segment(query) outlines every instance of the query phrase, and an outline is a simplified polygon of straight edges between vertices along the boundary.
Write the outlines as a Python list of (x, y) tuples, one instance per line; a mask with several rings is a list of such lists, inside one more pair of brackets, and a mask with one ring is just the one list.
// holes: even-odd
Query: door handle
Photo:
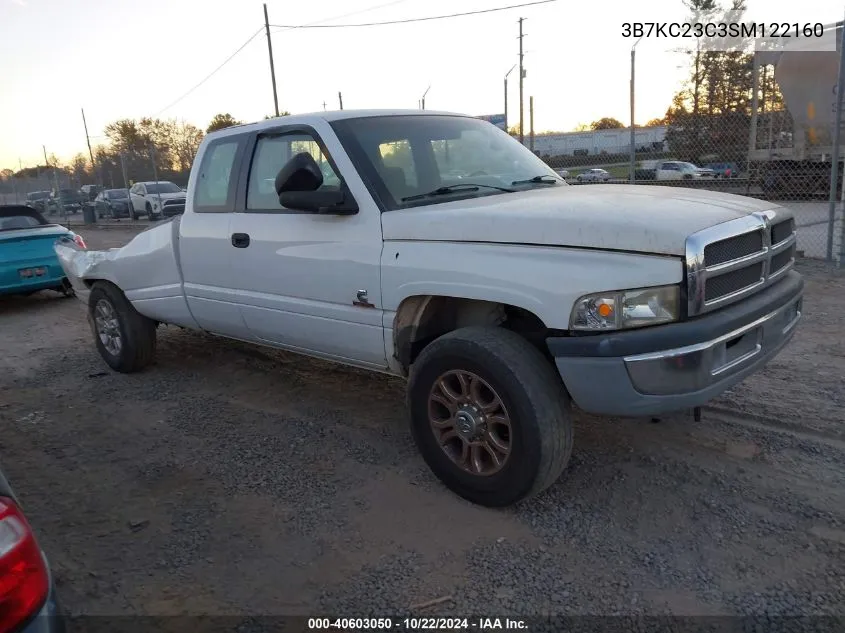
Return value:
[(245, 233), (233, 233), (231, 237), (231, 242), (234, 247), (239, 248), (245, 248), (249, 246), (250, 242), (250, 236)]

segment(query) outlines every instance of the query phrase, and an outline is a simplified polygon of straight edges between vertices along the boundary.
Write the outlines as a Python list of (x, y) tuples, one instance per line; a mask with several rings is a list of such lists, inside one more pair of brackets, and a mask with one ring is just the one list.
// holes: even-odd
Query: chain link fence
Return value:
[(652, 126), (534, 136), (530, 148), (571, 183), (581, 185), (601, 182), (668, 186), (717, 191), (751, 197), (790, 208), (796, 217), (799, 255), (845, 264), (845, 184), (842, 177), (841, 118), (841, 107), (836, 107), (840, 92), (841, 24), (829, 27), (835, 33), (837, 51), (795, 51), (787, 47), (771, 52), (704, 52), (694, 58), (691, 82), (678, 95), (662, 121)]
[(145, 203), (139, 198), (132, 199), (128, 190), (136, 183), (149, 182), (171, 182), (182, 188), (187, 186), (189, 170), (176, 170), (160, 167), (156, 162), (158, 151), (143, 148), (133, 153), (114, 152), (110, 155), (96, 157), (94, 172), (57, 167), (21, 169), (19, 174), (0, 180), (0, 204), (22, 204), (31, 206), (42, 213), (49, 219), (71, 225), (97, 223), (110, 223), (149, 224), (150, 215)]

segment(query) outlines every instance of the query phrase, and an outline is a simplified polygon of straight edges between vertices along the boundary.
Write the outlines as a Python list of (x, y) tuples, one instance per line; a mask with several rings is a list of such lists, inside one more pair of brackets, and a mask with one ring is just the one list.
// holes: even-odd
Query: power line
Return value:
[(436, 16), (432, 16), (378, 22), (343, 24), (315, 24), (293, 25), (270, 25), (276, 28), (287, 30), (292, 29), (321, 28), (344, 28), (365, 27), (400, 24), (446, 19), (459, 17), (489, 13), (506, 10), (549, 3), (559, 1), (557, 0), (536, 0), (531, 2), (480, 10)]
[(156, 113), (153, 117), (157, 117), (162, 113), (174, 106), (198, 88), (219, 71), (237, 55), (263, 31), (265, 27), (261, 27), (254, 33), (222, 63), (210, 73), (194, 86), (167, 106)]
[[(358, 10), (308, 23), (309, 24), (303, 25), (309, 27), (323, 24), (326, 22), (353, 16), (396, 5), (402, 3), (409, 1), (407, 0), (391, 0), (393, 1)], [(291, 28), (299, 28), (297, 27), (288, 27)]]
[[(260, 34), (264, 27), (262, 27), (252, 35), (222, 63), (193, 87), (155, 114), (155, 118), (178, 103), (193, 92), (219, 71), (226, 65)], [(342, 18), (347, 17), (406, 2), (408, 0), (393, 0), (390, 2), (347, 13), (327, 18), (314, 22), (308, 24), (289, 28), (294, 28), (315, 27), (329, 21)]]

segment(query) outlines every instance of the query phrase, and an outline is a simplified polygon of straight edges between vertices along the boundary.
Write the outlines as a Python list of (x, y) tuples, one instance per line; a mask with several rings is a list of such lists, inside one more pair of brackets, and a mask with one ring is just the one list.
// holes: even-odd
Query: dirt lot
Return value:
[[(426, 614), (715, 614), (720, 613), (845, 614), (845, 340), (845, 277), (817, 264), (801, 264), (808, 281), (804, 320), (793, 343), (766, 369), (713, 404), (698, 424), (684, 414), (662, 421), (577, 418), (575, 454), (562, 480), (539, 498), (502, 512), (475, 507), (453, 496), (435, 480), (416, 453), (408, 433), (401, 381), (171, 328), (160, 330), (158, 364), (139, 375), (109, 373), (96, 354), (79, 302), (50, 295), (0, 300), (0, 458), (50, 556), (62, 597), (72, 614), (397, 614), (410, 611)], [(93, 229), (84, 234), (93, 249), (119, 245), (132, 235), (126, 231)], [(451, 599), (424, 611), (412, 605), (447, 596)]]

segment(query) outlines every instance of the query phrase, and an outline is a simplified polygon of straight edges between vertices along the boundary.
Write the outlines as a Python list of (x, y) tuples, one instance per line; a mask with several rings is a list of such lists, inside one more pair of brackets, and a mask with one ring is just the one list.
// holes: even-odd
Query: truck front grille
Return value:
[(755, 231), (746, 234), (715, 242), (706, 246), (704, 252), (704, 257), (705, 265), (712, 266), (735, 260), (748, 255), (761, 251), (763, 247), (763, 235), (762, 231)]
[(779, 209), (754, 214), (705, 229), (687, 238), (686, 253), (688, 296), (688, 316), (702, 314), (740, 300), (762, 289), (786, 273), (794, 264), (796, 234), (794, 220), (786, 209)]
[(745, 289), (761, 283), (763, 276), (763, 264), (759, 263), (747, 267), (738, 269), (719, 276), (713, 277), (705, 287), (705, 301), (712, 301), (717, 299)]

